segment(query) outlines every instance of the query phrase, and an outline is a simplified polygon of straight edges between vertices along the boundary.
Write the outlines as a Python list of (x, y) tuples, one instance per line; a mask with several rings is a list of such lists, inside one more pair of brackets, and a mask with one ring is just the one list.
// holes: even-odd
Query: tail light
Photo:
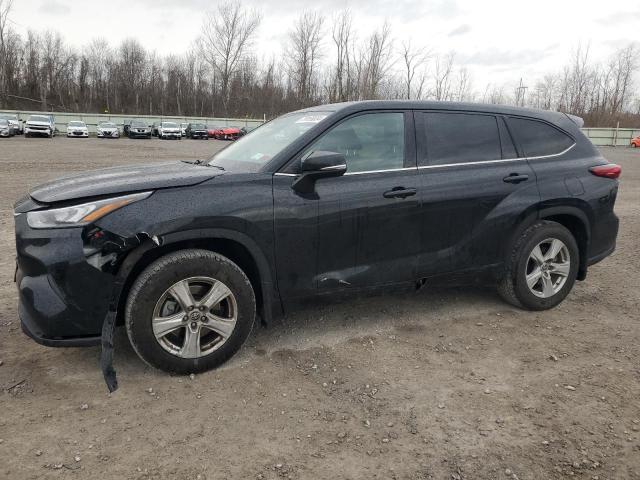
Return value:
[(592, 174), (601, 177), (616, 179), (620, 176), (621, 172), (621, 167), (616, 164), (607, 164), (591, 167), (589, 170)]

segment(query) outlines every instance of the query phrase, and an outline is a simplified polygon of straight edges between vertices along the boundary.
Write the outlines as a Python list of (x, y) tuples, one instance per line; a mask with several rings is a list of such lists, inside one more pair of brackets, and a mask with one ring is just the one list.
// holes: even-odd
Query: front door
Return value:
[(317, 180), (314, 195), (301, 195), (290, 188), (295, 176), (276, 174), (274, 178), (274, 192), (276, 251), (279, 290), (284, 297), (297, 297), (312, 293), (365, 288), (414, 281), (416, 261), (420, 248), (420, 207), (419, 178), (416, 166), (412, 116), (409, 112), (386, 112), (362, 113), (345, 119), (325, 133), (302, 153), (301, 158), (314, 151), (332, 151), (344, 153), (347, 163), (347, 173), (343, 176)]

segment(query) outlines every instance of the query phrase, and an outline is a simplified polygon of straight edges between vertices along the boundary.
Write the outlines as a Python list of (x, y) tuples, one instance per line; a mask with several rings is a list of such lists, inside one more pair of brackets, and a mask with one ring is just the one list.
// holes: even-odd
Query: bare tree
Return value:
[(434, 92), (435, 100), (439, 101), (450, 100), (452, 84), (452, 76), (455, 53), (449, 53), (443, 57), (439, 56), (436, 57), (434, 75), (433, 74), (434, 86)]
[(304, 12), (296, 21), (293, 28), (289, 33), (287, 45), (285, 49), (288, 67), (289, 75), (293, 85), (295, 94), (299, 101), (301, 106), (306, 106), (313, 103), (317, 88), (317, 71), (319, 66), (320, 50), (322, 39), (322, 30), (325, 18), (316, 12)]
[(354, 88), (352, 74), (353, 35), (352, 28), (352, 17), (349, 10), (344, 10), (338, 13), (334, 19), (332, 31), (332, 38), (336, 48), (336, 63), (334, 69), (334, 74), (328, 89), (330, 101), (344, 102), (352, 98)]
[[(404, 76), (405, 98), (409, 99), (413, 98), (420, 99), (422, 95), (422, 92), (426, 77), (426, 63), (428, 59), (428, 54), (423, 47), (413, 49), (410, 41), (402, 42), (402, 47), (400, 51), (402, 58), (404, 70)], [(418, 88), (416, 89), (414, 85), (414, 79), (419, 69), (421, 70), (421, 74), (418, 79)]]
[(0, 0), (0, 105), (6, 104), (7, 74), (6, 69), (8, 53), (9, 33), (8, 23), (9, 21), (9, 15), (12, 8), (13, 0)]
[(207, 14), (203, 24), (200, 39), (205, 58), (211, 67), (218, 75), (224, 109), (227, 113), (229, 105), (229, 87), (232, 77), (237, 71), (239, 63), (246, 53), (251, 44), (261, 20), (260, 14), (252, 10), (245, 10), (240, 2), (225, 3)]
[(389, 23), (385, 21), (382, 27), (371, 34), (361, 49), (358, 68), (359, 88), (359, 99), (375, 99), (379, 97), (379, 87), (392, 66), (394, 62), (392, 57), (393, 47), (393, 41), (391, 37), (391, 28)]

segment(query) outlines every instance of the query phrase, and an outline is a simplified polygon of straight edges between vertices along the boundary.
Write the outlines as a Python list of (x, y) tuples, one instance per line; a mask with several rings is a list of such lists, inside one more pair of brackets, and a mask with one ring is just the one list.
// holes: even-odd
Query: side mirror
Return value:
[(346, 160), (343, 154), (335, 152), (323, 151), (314, 151), (308, 156), (302, 159), (301, 166), (301, 173), (293, 183), (292, 188), (296, 191), (302, 193), (311, 193), (314, 189), (316, 180), (320, 178), (342, 176), (347, 170)]

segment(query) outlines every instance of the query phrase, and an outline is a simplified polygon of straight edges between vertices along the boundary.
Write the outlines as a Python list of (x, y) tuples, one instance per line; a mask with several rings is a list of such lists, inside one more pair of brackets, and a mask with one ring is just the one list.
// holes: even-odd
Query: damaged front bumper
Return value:
[(118, 269), (127, 253), (141, 245), (143, 239), (138, 236), (129, 239), (125, 239), (94, 226), (85, 228), (32, 229), (27, 223), (26, 214), (17, 214), (15, 218), (17, 262), (15, 279), (19, 295), (19, 315), (23, 331), (30, 337), (40, 344), (57, 347), (99, 345), (105, 317), (110, 309), (115, 310), (122, 287), (122, 282), (118, 275)]
[(83, 228), (47, 229), (33, 229), (28, 226), (25, 213), (15, 216), (17, 261), (15, 278), (19, 295), (19, 315), (23, 329), (28, 335), (39, 343), (50, 346), (83, 346), (99, 344), (102, 326), (113, 290), (115, 278), (113, 274), (90, 264), (83, 238)]

